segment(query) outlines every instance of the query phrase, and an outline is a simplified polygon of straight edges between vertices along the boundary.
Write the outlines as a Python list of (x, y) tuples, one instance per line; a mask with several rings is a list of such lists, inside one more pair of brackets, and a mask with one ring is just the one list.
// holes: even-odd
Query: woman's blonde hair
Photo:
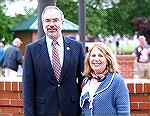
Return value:
[(84, 68), (83, 75), (86, 76), (91, 77), (91, 73), (94, 72), (91, 67), (89, 62), (90, 58), (91, 52), (93, 49), (93, 48), (97, 47), (104, 55), (105, 59), (106, 57), (107, 63), (106, 70), (108, 70), (110, 72), (115, 72), (120, 73), (119, 65), (118, 65), (116, 57), (112, 50), (105, 44), (101, 42), (100, 42), (96, 44), (95, 44), (90, 48), (89, 49), (89, 50), (86, 55), (84, 62)]

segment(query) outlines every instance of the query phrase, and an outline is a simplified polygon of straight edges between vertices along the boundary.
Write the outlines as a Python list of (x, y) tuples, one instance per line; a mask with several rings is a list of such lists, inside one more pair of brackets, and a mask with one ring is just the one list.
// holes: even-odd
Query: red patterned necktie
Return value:
[(56, 47), (57, 43), (58, 45), (57, 41), (54, 41), (53, 39), (52, 44), (53, 48), (52, 49), (52, 61), (54, 72), (57, 80), (58, 82), (60, 78), (61, 68), (60, 61), (58, 51)]

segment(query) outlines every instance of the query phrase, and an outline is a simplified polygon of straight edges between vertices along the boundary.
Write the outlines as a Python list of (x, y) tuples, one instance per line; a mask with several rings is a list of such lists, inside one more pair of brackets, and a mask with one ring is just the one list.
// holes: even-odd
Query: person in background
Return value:
[(81, 111), (79, 104), (79, 99), (81, 91), (80, 85), (81, 85), (83, 78), (81, 72), (83, 72), (84, 53), (82, 43), (68, 37), (63, 36), (62, 31), (63, 26), (64, 22), (64, 16), (62, 11), (58, 7), (54, 6), (48, 6), (43, 9), (42, 15), (42, 19), (43, 29), (45, 33), (44, 37), (40, 38), (35, 42), (27, 45), (25, 51), (23, 71), (23, 89), (24, 111), (24, 116), (78, 116)]
[(82, 87), (82, 92), (80, 98), (80, 106), (82, 109), (82, 115), (85, 116), (130, 116), (130, 107), (129, 94), (127, 86), (125, 83), (124, 79), (120, 74), (120, 72), (118, 64), (115, 56), (111, 49), (105, 44), (104, 43), (100, 43), (92, 46), (89, 50), (85, 58), (84, 65), (84, 70), (83, 74), (85, 77), (82, 84), (81, 89)]
[(0, 42), (0, 78), (3, 74), (3, 65), (2, 67), (3, 63), (4, 57), (4, 52), (5, 52), (3, 43)]
[(148, 45), (145, 37), (144, 36), (140, 36), (138, 37), (139, 41), (139, 46), (137, 46), (132, 54), (132, 55), (137, 57), (137, 65), (138, 75), (140, 79), (150, 79), (150, 63), (148, 59), (148, 52), (147, 54), (149, 47), (149, 45)]
[(123, 46), (122, 48), (121, 46), (119, 51), (118, 54), (119, 55), (125, 55), (124, 50)]
[(150, 60), (150, 45), (149, 48), (144, 48), (142, 52), (141, 51), (141, 55), (139, 61), (144, 62), (148, 62), (149, 64)]
[(22, 65), (22, 55), (21, 51), (19, 47), (21, 46), (22, 42), (19, 38), (15, 38), (13, 41), (11, 46), (7, 48), (4, 54), (3, 69), (4, 67), (4, 76), (7, 77), (16, 77), (17, 75), (18, 66), (21, 65)]

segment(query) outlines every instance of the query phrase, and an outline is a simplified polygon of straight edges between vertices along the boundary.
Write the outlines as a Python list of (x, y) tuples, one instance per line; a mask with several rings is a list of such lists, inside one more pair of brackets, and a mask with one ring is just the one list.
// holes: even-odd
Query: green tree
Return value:
[(57, 5), (64, 13), (65, 18), (71, 21), (76, 24), (78, 24), (78, 3), (76, 2), (74, 2), (70, 0), (57, 0)]
[[(98, 36), (98, 34), (105, 35), (107, 35), (115, 31), (117, 33), (122, 34), (120, 35), (126, 34), (130, 34), (130, 35), (134, 34), (134, 30), (132, 26), (132, 20), (136, 17), (144, 17), (148, 18), (150, 13), (150, 0), (100, 0), (85, 0), (86, 2), (86, 32), (92, 34), (90, 35)], [(0, 31), (0, 39), (5, 37), (7, 42), (10, 42), (13, 37), (13, 34), (14, 33), (10, 32), (10, 28), (14, 27), (15, 26), (21, 22), (27, 19), (31, 16), (38, 12), (36, 12), (32, 9), (28, 11), (26, 15), (17, 15), (14, 17), (6, 16), (4, 12), (2, 11), (5, 9), (4, 4), (3, 4), (5, 0), (1, 0), (0, 3)], [(74, 23), (79, 24), (78, 13), (79, 15), (78, 6), (79, 5), (78, 0), (57, 0), (57, 3), (56, 3), (59, 8), (63, 10), (66, 19), (70, 20)], [(14, 0), (9, 0), (12, 1), (16, 1)]]
[[(14, 27), (18, 24), (27, 19), (31, 16), (35, 14), (35, 10), (31, 9), (29, 11), (25, 11), (27, 12), (26, 15), (23, 15), (19, 14), (14, 17), (9, 16), (8, 17), (4, 11), (6, 10), (5, 1), (6, 0), (1, 0), (0, 3), (0, 18), (1, 16), (0, 21), (0, 31), (1, 29), (0, 34), (0, 40), (1, 42), (4, 37), (5, 39), (5, 43), (11, 43), (13, 38), (13, 32), (10, 31), (10, 29)], [(9, 1), (13, 2), (16, 0), (10, 0)]]
[(127, 34), (133, 35), (134, 33), (134, 32), (133, 28), (131, 24), (132, 24), (132, 21), (135, 17), (140, 16), (145, 17), (149, 17), (150, 11), (150, 10), (147, 9), (150, 9), (150, 1), (146, 0), (127, 0), (129, 1), (125, 0), (121, 0), (117, 3), (114, 3), (112, 0), (111, 5), (113, 7), (109, 8), (106, 8), (105, 11), (107, 12), (105, 16), (106, 16), (105, 18), (105, 22), (104, 22), (107, 28), (106, 29), (109, 33), (115, 31), (117, 33), (122, 34), (120, 35)]

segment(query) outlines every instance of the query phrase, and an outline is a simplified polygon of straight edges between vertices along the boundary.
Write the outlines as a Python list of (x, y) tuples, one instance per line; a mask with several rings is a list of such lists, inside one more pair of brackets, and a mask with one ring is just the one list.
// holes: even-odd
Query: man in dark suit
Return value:
[[(83, 71), (84, 53), (82, 43), (78, 41), (71, 39), (68, 37), (64, 37), (61, 32), (63, 27), (64, 17), (63, 13), (58, 7), (52, 6), (47, 6), (44, 10), (42, 14), (42, 19), (43, 27), (45, 34), (45, 36), (41, 38), (37, 41), (26, 46), (23, 73), (23, 90), (24, 108), (24, 112), (25, 116), (78, 116), (80, 112), (79, 104), (80, 90), (80, 86), (82, 82), (82, 77), (81, 72)], [(54, 56), (53, 54), (54, 45), (56, 49), (57, 47), (58, 56)], [(59, 57), (56, 63), (60, 65), (61, 69), (57, 68), (55, 68), (56, 64), (54, 63), (54, 58), (55, 60)], [(55, 41), (56, 45), (52, 42)], [(59, 75), (59, 70), (61, 71)]]

